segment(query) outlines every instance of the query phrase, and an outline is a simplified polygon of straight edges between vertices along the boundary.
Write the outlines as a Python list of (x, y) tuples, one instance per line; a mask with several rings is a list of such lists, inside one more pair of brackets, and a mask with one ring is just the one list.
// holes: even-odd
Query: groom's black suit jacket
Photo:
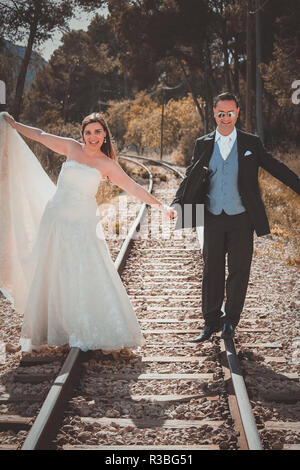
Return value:
[[(237, 129), (238, 167), (238, 187), (242, 202), (248, 213), (257, 235), (260, 236), (270, 233), (269, 223), (261, 197), (258, 181), (258, 169), (261, 167), (300, 195), (300, 180), (296, 174), (285, 165), (270, 155), (263, 146), (258, 136), (241, 131)], [(186, 174), (178, 189), (175, 197), (171, 205), (183, 209), (185, 204), (195, 205), (200, 204), (204, 204), (205, 197), (209, 189), (209, 174), (208, 170), (209, 162), (213, 152), (215, 137), (215, 131), (197, 139), (195, 144), (193, 156), (191, 162), (186, 171)], [(175, 228), (180, 228), (182, 225), (181, 217), (179, 217)], [(191, 225), (196, 226), (196, 221), (194, 220)]]

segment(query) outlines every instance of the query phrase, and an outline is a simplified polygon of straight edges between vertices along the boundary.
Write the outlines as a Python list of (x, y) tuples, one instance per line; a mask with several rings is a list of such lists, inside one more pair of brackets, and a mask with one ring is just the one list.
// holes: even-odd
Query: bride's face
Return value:
[(96, 152), (100, 150), (103, 143), (105, 136), (106, 138), (106, 133), (103, 127), (100, 123), (96, 122), (86, 125), (86, 126), (84, 130), (83, 137), (85, 143), (87, 148), (92, 151)]

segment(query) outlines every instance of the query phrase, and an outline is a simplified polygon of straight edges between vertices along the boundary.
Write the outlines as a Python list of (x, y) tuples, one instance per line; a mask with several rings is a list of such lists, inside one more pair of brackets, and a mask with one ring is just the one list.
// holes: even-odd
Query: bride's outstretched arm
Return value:
[[(108, 176), (112, 182), (132, 195), (136, 197), (147, 204), (155, 206), (159, 209), (167, 213), (168, 217), (172, 218), (176, 215), (176, 211), (172, 208), (166, 206), (149, 193), (140, 185), (127, 175), (117, 162), (109, 160), (105, 166), (105, 175), (102, 176)], [(103, 168), (102, 171), (103, 174)]]
[(63, 155), (67, 155), (71, 145), (78, 144), (74, 139), (62, 137), (47, 133), (42, 130), (38, 128), (31, 127), (15, 121), (13, 117), (9, 115), (4, 114), (3, 116), (10, 125), (20, 133), (25, 136), (31, 139), (41, 143), (55, 152)]

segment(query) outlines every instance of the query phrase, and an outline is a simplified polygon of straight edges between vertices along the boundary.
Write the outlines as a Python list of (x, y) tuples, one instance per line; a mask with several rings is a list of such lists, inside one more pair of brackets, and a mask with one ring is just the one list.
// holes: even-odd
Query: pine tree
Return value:
[(56, 29), (67, 30), (67, 22), (73, 13), (74, 0), (2, 0), (0, 3), (0, 10), (1, 34), (15, 42), (26, 37), (27, 42), (24, 57), (22, 61), (21, 68), (17, 80), (13, 108), (13, 115), (17, 120), (21, 112), (25, 81), (26, 74), (33, 48), (51, 37), (51, 35)]

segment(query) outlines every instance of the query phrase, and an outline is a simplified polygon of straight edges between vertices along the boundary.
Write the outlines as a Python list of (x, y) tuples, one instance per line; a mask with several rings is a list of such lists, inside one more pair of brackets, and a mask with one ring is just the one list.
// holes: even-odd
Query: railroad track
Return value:
[[(253, 414), (233, 340), (222, 341), (217, 334), (212, 341), (197, 346), (189, 341), (198, 334), (202, 325), (199, 296), (201, 277), (199, 242), (195, 232), (189, 231), (183, 238), (180, 232), (161, 233), (157, 223), (148, 218), (148, 233), (146, 238), (132, 237), (139, 230), (145, 209), (143, 205), (115, 261), (136, 311), (147, 342), (135, 356), (120, 356), (118, 360), (99, 351), (84, 353), (75, 348), (70, 349), (63, 366), (55, 356), (49, 359), (47, 374), (39, 372), (39, 362), (44, 362), (44, 358), (34, 357), (23, 360), (20, 365), (31, 372), (17, 371), (17, 380), (39, 383), (46, 380), (52, 380), (52, 385), (34, 423), (31, 417), (1, 415), (0, 420), (0, 429), (30, 429), (21, 450), (54, 448), (58, 449), (129, 450), (159, 450), (244, 449), (258, 450), (263, 449), (256, 426), (257, 418)], [(240, 347), (240, 356), (243, 366), (250, 344), (246, 348)], [(242, 335), (247, 335), (253, 328), (251, 323), (239, 329)], [(168, 189), (159, 190), (159, 198), (168, 202)], [(153, 180), (149, 172), (149, 190), (152, 190)], [(144, 162), (157, 165), (158, 162), (143, 158)], [(23, 399), (30, 398), (33, 402), (36, 397), (26, 395)], [(169, 164), (168, 170), (174, 171)]]

